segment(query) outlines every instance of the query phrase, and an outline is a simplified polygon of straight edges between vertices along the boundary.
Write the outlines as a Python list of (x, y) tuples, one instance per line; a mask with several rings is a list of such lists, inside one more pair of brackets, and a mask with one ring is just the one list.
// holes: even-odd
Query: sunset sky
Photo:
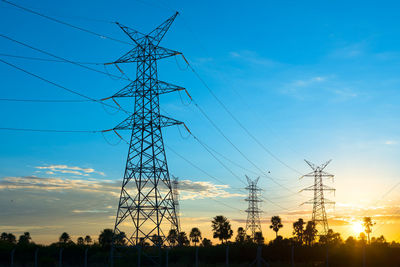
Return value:
[[(160, 97), (162, 113), (185, 122), (192, 133), (213, 150), (218, 158), (230, 171), (226, 169), (181, 127), (169, 127), (163, 131), (170, 173), (180, 179), (182, 229), (189, 232), (192, 227), (199, 227), (205, 237), (211, 237), (211, 217), (222, 214), (232, 221), (234, 230), (245, 225), (247, 205), (243, 182), (246, 174), (253, 179), (260, 176), (259, 184), (266, 199), (262, 204), (262, 229), (268, 242), (276, 236), (269, 228), (271, 215), (280, 215), (284, 225), (280, 233), (285, 237), (291, 236), (293, 222), (299, 218), (311, 220), (312, 205), (300, 205), (313, 197), (311, 192), (298, 192), (314, 182), (309, 178), (298, 179), (311, 171), (304, 158), (318, 165), (332, 159), (325, 171), (335, 175), (334, 181), (326, 180), (326, 185), (336, 188), (336, 194), (326, 194), (327, 199), (337, 202), (335, 206), (327, 206), (329, 226), (344, 236), (358, 236), (357, 223), (365, 216), (371, 216), (376, 223), (371, 236), (383, 235), (389, 240), (400, 241), (400, 150), (400, 22), (398, 18), (399, 2), (392, 1), (336, 1), (329, 3), (318, 1), (253, 1), (249, 3), (230, 1), (155, 1), (151, 0), (123, 1), (14, 1), (25, 7), (99, 33), (129, 42), (129, 38), (112, 22), (117, 22), (148, 33), (176, 11), (180, 13), (161, 45), (182, 52), (209, 87), (234, 115), (274, 156), (270, 155), (241, 128), (218, 103), (180, 57), (166, 59), (159, 63), (159, 79), (185, 87), (196, 102), (249, 160), (236, 151), (199, 111), (184, 93), (175, 93)], [(57, 241), (60, 234), (66, 230), (74, 239), (83, 235), (97, 236), (103, 228), (113, 228), (128, 147), (114, 133), (51, 133), (6, 131), (0, 130), (0, 232), (11, 232), (17, 235), (29, 230), (34, 241), (45, 244)], [(126, 114), (93, 102), (43, 103), (2, 101), (1, 99), (33, 99), (82, 100), (76, 96), (0, 62), (1, 91), (0, 96), (0, 127), (66, 130), (109, 130), (126, 118)], [(102, 63), (114, 61), (129, 50), (131, 46), (89, 34), (45, 19), (0, 1), (0, 34), (73, 61)], [(0, 36), (0, 59), (96, 99), (108, 97), (127, 85), (127, 81), (85, 69), (68, 63), (22, 59), (14, 56), (53, 59)], [(120, 72), (114, 66), (87, 65), (98, 70), (120, 76)], [(135, 77), (135, 64), (119, 65), (130, 78)], [(133, 99), (119, 101), (126, 109), (133, 110)]]

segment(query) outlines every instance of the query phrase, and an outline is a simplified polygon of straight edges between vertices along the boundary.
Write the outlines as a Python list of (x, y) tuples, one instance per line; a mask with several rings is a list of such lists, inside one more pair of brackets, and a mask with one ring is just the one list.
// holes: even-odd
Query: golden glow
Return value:
[(364, 231), (364, 226), (363, 228), (362, 222), (358, 221), (354, 221), (353, 223), (352, 221), (352, 228), (354, 233), (358, 235), (362, 232)]

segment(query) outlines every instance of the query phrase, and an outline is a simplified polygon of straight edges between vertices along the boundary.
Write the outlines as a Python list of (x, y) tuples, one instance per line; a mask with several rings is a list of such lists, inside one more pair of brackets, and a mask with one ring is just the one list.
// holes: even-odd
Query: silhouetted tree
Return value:
[(3, 241), (7, 241), (7, 238), (8, 234), (4, 232), (0, 235), (0, 240)]
[(66, 244), (71, 241), (70, 235), (68, 233), (64, 232), (64, 234), (63, 232), (59, 238), (59, 241), (64, 244)]
[(264, 242), (264, 236), (263, 238), (262, 232), (256, 232), (254, 236), (254, 242), (258, 244), (258, 245), (262, 245)]
[(178, 240), (177, 241), (178, 236), (177, 231), (175, 229), (171, 229), (169, 232), (169, 233), (167, 237), (168, 240), (172, 246), (176, 246), (174, 245), (176, 244)]
[(239, 227), (237, 231), (237, 235), (235, 239), (236, 242), (239, 243), (244, 243), (246, 238), (246, 233), (243, 227)]
[(325, 235), (321, 235), (318, 242), (331, 245), (338, 245), (342, 243), (343, 241), (339, 233), (333, 233), (335, 232), (331, 229), (329, 229), (327, 234)]
[(184, 232), (180, 232), (178, 235), (177, 241), (178, 239), (178, 245), (181, 246), (188, 246), (190, 243), (190, 241), (189, 241), (186, 233)]
[(77, 241), (77, 245), (84, 245), (84, 238), (82, 237), (78, 237)]
[(221, 215), (214, 217), (212, 223), (213, 237), (218, 239), (221, 240), (222, 244), (231, 238), (233, 234), (230, 223), (227, 219), (227, 218)]
[(293, 225), (293, 234), (295, 237), (296, 242), (303, 244), (304, 228), (305, 223), (302, 218), (299, 218), (298, 221), (294, 222)]
[(281, 218), (278, 216), (274, 216), (271, 218), (271, 222), (270, 229), (274, 229), (272, 230), (275, 231), (276, 235), (276, 239), (278, 236), (278, 232), (283, 226), (283, 224), (281, 222)]
[(363, 220), (363, 225), (366, 235), (367, 233), (368, 241), (369, 245), (370, 243), (370, 233), (372, 232), (372, 228), (374, 224), (375, 226), (375, 222), (372, 221), (371, 217), (364, 217)]
[(17, 243), (16, 242), (16, 236), (11, 233), (7, 233), (3, 232), (0, 237), (0, 240), (13, 244)]
[(202, 241), (202, 246), (204, 247), (208, 247), (212, 246), (212, 244), (211, 240), (210, 240), (206, 238), (205, 237)]
[(359, 239), (361, 244), (365, 245), (367, 238), (364, 232), (361, 232), (359, 235)]
[(200, 230), (196, 227), (194, 229), (193, 227), (189, 235), (190, 240), (195, 244), (195, 246), (196, 248), (198, 241), (199, 243), (202, 238)]
[(111, 246), (113, 237), (113, 230), (111, 229), (106, 229), (102, 230), (98, 238), (99, 244), (104, 248), (109, 248)]
[(161, 246), (162, 244), (162, 240), (161, 236), (155, 234), (151, 237), (151, 241), (152, 241), (154, 246)]
[(315, 239), (318, 231), (317, 231), (315, 223), (312, 221), (308, 221), (306, 227), (304, 231), (304, 241), (305, 241), (307, 245), (311, 245)]
[(20, 235), (18, 242), (19, 245), (26, 245), (30, 243), (31, 237), (29, 232), (26, 232), (22, 235)]
[(346, 240), (345, 243), (347, 246), (354, 247), (356, 245), (357, 241), (353, 236), (349, 236)]
[(86, 244), (86, 245), (90, 245), (92, 242), (92, 238), (88, 235), (86, 235), (84, 239), (84, 240)]

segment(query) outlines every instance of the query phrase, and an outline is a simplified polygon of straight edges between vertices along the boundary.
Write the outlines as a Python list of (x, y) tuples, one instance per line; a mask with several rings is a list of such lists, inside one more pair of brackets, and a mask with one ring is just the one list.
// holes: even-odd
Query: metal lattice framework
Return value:
[[(173, 176), (172, 183), (172, 190), (174, 203), (176, 215), (177, 215), (178, 229), (178, 234), (180, 231), (180, 214), (179, 195), (179, 181), (178, 177)], [(174, 230), (175, 225), (171, 225)]]
[(326, 167), (331, 161), (330, 160), (320, 166), (317, 166), (310, 162), (306, 160), (305, 161), (310, 167), (314, 171), (301, 177), (314, 177), (314, 184), (302, 190), (303, 191), (314, 191), (314, 197), (312, 200), (302, 203), (305, 204), (313, 204), (312, 220), (317, 228), (319, 235), (326, 235), (329, 229), (327, 217), (325, 208), (325, 204), (335, 204), (335, 202), (329, 200), (324, 197), (324, 191), (335, 191), (335, 189), (327, 186), (323, 184), (323, 178), (330, 178), (333, 180), (334, 175), (327, 173), (323, 171)]
[(260, 213), (262, 212), (259, 208), (259, 207), (258, 203), (263, 201), (259, 199), (259, 197), (261, 190), (257, 185), (258, 181), (259, 181), (259, 177), (254, 180), (252, 180), (247, 176), (246, 175), (247, 182), (248, 180), (248, 185), (245, 189), (249, 191), (249, 196), (244, 200), (248, 202), (248, 207), (249, 208), (244, 211), (247, 212), (246, 231), (250, 230), (251, 234), (251, 238), (253, 238), (254, 239), (256, 232), (262, 232), (260, 220)]
[(124, 31), (135, 44), (135, 47), (111, 64), (128, 63), (136, 63), (136, 79), (110, 98), (125, 97), (134, 98), (134, 113), (112, 129), (115, 130), (132, 130), (124, 176), (120, 196), (114, 231), (114, 237), (124, 231), (127, 240), (130, 245), (150, 244), (156, 246), (169, 245), (166, 235), (172, 227), (178, 231), (178, 221), (166, 157), (161, 128), (184, 123), (160, 114), (159, 95), (185, 89), (181, 87), (158, 80), (157, 71), (157, 60), (177, 55), (182, 53), (159, 46), (159, 44), (178, 14), (176, 13), (148, 34), (143, 34), (130, 28), (117, 23), (120, 28)]

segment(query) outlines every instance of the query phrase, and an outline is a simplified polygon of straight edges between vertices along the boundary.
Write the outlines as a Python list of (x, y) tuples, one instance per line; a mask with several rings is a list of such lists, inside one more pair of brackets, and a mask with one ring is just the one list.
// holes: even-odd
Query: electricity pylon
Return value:
[[(172, 183), (172, 190), (174, 203), (178, 226), (177, 225), (178, 231), (179, 234), (180, 230), (180, 214), (179, 195), (179, 181), (178, 177), (173, 176)], [(171, 224), (171, 228), (174, 229), (175, 226)]]
[(250, 230), (251, 232), (251, 238), (255, 239), (254, 238), (256, 232), (262, 232), (259, 214), (262, 212), (259, 208), (257, 204), (263, 201), (259, 199), (259, 195), (261, 190), (257, 185), (258, 181), (259, 181), (259, 177), (254, 180), (252, 180), (247, 176), (246, 175), (247, 182), (248, 180), (248, 185), (245, 189), (249, 191), (249, 196), (244, 200), (248, 202), (248, 207), (249, 208), (244, 211), (247, 212), (246, 231)]
[(313, 204), (312, 220), (317, 228), (319, 235), (326, 235), (329, 229), (327, 217), (325, 208), (325, 204), (334, 204), (335, 202), (329, 200), (324, 197), (324, 191), (335, 191), (335, 189), (327, 186), (323, 184), (323, 178), (330, 178), (333, 180), (334, 175), (327, 173), (323, 171), (326, 167), (331, 161), (330, 160), (320, 166), (317, 166), (310, 162), (306, 160), (305, 161), (311, 168), (314, 171), (301, 177), (314, 177), (314, 185), (308, 187), (303, 189), (302, 191), (314, 191), (314, 197), (312, 200), (302, 203), (305, 204)]
[(114, 230), (114, 237), (124, 231), (129, 245), (138, 245), (147, 244), (159, 247), (163, 245), (170, 245), (166, 237), (171, 226), (178, 231), (178, 222), (166, 158), (161, 128), (174, 125), (184, 124), (176, 120), (160, 114), (159, 95), (186, 89), (158, 80), (157, 71), (157, 60), (177, 55), (182, 53), (159, 46), (159, 44), (178, 14), (176, 13), (147, 35), (117, 23), (117, 24), (129, 37), (134, 42), (134, 47), (120, 58), (110, 64), (115, 64), (126, 63), (136, 63), (136, 79), (110, 98), (125, 97), (134, 97), (134, 113), (111, 130), (131, 130), (131, 135), (126, 165), (120, 196)]

